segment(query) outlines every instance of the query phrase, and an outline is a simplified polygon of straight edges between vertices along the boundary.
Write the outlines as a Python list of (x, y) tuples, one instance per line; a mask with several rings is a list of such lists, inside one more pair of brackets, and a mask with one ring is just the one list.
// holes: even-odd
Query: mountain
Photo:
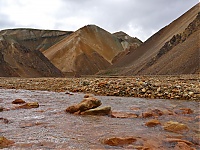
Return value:
[(16, 42), (22, 45), (31, 50), (39, 50), (42, 52), (44, 51), (59, 41), (66, 37), (72, 33), (73, 33), (72, 31), (68, 31), (50, 30), (44, 30), (34, 29), (24, 28), (21, 28), (17, 29), (8, 29), (0, 31), (0, 36), (4, 36), (2, 37), (7, 40), (11, 39)]
[(118, 38), (110, 33), (99, 27), (94, 25), (88, 25), (81, 28), (60, 41), (42, 53), (58, 68), (63, 72), (67, 74), (80, 74), (85, 75), (94, 74), (100, 70), (105, 69), (111, 65), (113, 59), (118, 53), (123, 51), (124, 49)]
[(131, 46), (136, 48), (140, 46), (143, 42), (136, 37), (132, 37), (122, 31), (118, 31), (120, 32), (116, 32), (112, 34), (117, 37), (120, 41), (124, 49), (129, 49)]
[(122, 45), (124, 49), (124, 51), (122, 51), (115, 56), (112, 61), (113, 64), (119, 60), (117, 59), (119, 59), (125, 56), (126, 55), (127, 55), (132, 51), (140, 46), (143, 42), (137, 38), (136, 37), (132, 37), (122, 31), (118, 31), (120, 32), (116, 32), (112, 34), (117, 37)]
[(6, 39), (2, 36), (0, 36), (0, 76), (10, 76), (31, 77), (58, 77), (62, 76), (62, 75), (61, 71), (56, 68), (39, 50), (31, 50), (11, 39)]
[(183, 74), (198, 73), (200, 72), (199, 65), (199, 51), (200, 47), (199, 42), (199, 37), (200, 33), (199, 28), (200, 27), (199, 10), (200, 5), (199, 3), (180, 17), (167, 26), (162, 29), (155, 34), (146, 41), (139, 47), (135, 49), (131, 50), (129, 54), (124, 56), (117, 60), (117, 62), (113, 65), (109, 71), (111, 74), (124, 75), (148, 75), (152, 74), (156, 75), (158, 74), (162, 74), (166, 75), (167, 74), (171, 75), (176, 74)]

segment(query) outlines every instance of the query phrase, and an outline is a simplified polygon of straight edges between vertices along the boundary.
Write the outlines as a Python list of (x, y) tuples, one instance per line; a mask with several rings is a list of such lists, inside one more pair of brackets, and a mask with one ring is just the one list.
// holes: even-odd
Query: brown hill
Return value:
[(8, 39), (7, 40), (11, 39), (16, 42), (22, 45), (31, 50), (39, 50), (43, 52), (44, 51), (56, 43), (69, 35), (74, 32), (68, 31), (50, 30), (29, 29), (27, 29), (29, 28), (21, 28), (17, 29), (8, 29), (0, 31), (0, 35), (4, 37), (4, 39)]
[(119, 72), (115, 74), (127, 75), (150, 74), (182, 74), (199, 73), (199, 48), (200, 50), (199, 41), (199, 16), (198, 14), (200, 5), (199, 3), (176, 20), (167, 26), (162, 29), (151, 37), (140, 46), (136, 49), (132, 50), (129, 54), (122, 58), (118, 60), (116, 64), (111, 67)]
[(11, 39), (7, 40), (2, 36), (0, 36), (0, 76), (11, 76), (30, 77), (41, 77), (46, 76), (50, 77), (51, 76), (55, 77), (62, 76), (62, 73), (38, 50), (31, 50), (22, 45), (18, 44), (20, 43), (15, 42)]
[(108, 32), (94, 25), (88, 25), (78, 30), (69, 36), (65, 38), (45, 51), (44, 54), (53, 64), (63, 72), (68, 73), (72, 73), (85, 74), (85, 75), (89, 74), (93, 74), (97, 72), (102, 69), (105, 69), (112, 64), (112, 61), (115, 56), (120, 52), (124, 50), (118, 38), (114, 36)]

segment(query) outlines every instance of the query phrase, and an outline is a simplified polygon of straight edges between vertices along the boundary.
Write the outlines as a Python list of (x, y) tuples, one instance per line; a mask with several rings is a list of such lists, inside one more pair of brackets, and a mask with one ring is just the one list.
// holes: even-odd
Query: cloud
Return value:
[(95, 24), (101, 27), (110, 32), (122, 31), (126, 32), (130, 35), (139, 38), (144, 41), (154, 33), (171, 22), (177, 18), (193, 6), (198, 3), (198, 0), (140, 0), (50, 0), (0, 0), (0, 17), (9, 18), (5, 20), (0, 19), (0, 29), (12, 26), (8, 24), (13, 22), (13, 27), (27, 27), (47, 29), (72, 30), (76, 30), (81, 27), (88, 24)]

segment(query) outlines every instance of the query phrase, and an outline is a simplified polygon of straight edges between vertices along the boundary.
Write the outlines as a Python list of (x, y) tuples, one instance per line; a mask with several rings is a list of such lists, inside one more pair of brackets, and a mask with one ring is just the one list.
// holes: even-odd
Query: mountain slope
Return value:
[[(151, 37), (140, 46), (121, 59), (118, 59), (117, 63), (113, 65), (112, 69), (117, 67), (120, 72), (116, 74), (127, 75), (150, 74), (167, 74), (198, 73), (199, 59), (199, 26), (199, 22), (198, 24), (199, 19), (198, 14), (200, 5), (199, 3), (176, 20), (167, 26), (162, 29)], [(168, 51), (162, 55), (159, 59), (155, 61), (154, 59), (157, 59), (159, 54), (163, 52), (163, 48), (168, 44), (170, 44)], [(179, 35), (182, 35), (181, 43), (180, 41), (174, 45), (173, 41), (175, 40), (177, 42)], [(193, 21), (197, 28), (189, 30), (190, 27)], [(191, 33), (188, 37), (187, 32)], [(191, 30), (195, 30), (194, 32)], [(120, 69), (120, 67), (124, 67)]]
[(39, 51), (37, 50), (31, 50), (22, 45), (18, 43), (13, 41), (12, 39), (8, 40), (4, 39), (1, 35), (0, 40), (0, 76), (11, 76), (30, 77), (43, 77), (48, 76), (57, 77), (62, 76), (62, 73)]
[(44, 55), (58, 68), (63, 72), (68, 73), (89, 74), (93, 74), (99, 71), (100, 70), (105, 69), (112, 64), (112, 61), (115, 56), (120, 52), (124, 50), (118, 38), (114, 36), (108, 32), (94, 25), (88, 25), (78, 30), (69, 36), (65, 38), (45, 51), (44, 50)]
[(22, 45), (31, 50), (39, 50), (43, 52), (44, 51), (53, 45), (69, 35), (74, 32), (68, 31), (50, 30), (29, 29), (27, 29), (29, 28), (21, 28), (17, 29), (8, 29), (0, 31), (0, 35), (4, 37), (4, 39), (8, 39), (7, 40), (11, 39), (16, 42)]
[(13, 67), (9, 67), (11, 66), (6, 62), (5, 61), (2, 53), (1, 52), (0, 50), (0, 71), (1, 69), (0, 73), (0, 77), (18, 77), (19, 75), (14, 71), (15, 70), (11, 68)]

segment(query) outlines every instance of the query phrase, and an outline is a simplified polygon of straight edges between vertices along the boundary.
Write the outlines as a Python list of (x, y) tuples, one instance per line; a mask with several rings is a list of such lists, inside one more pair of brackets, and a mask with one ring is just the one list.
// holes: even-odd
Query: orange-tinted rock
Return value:
[(89, 98), (85, 98), (78, 104), (70, 106), (66, 109), (66, 112), (73, 113), (77, 112), (81, 112), (91, 109), (96, 108), (102, 104), (100, 100), (99, 100), (94, 97), (87, 97)]
[(148, 147), (144, 146), (137, 146), (133, 145), (129, 145), (125, 147), (125, 149), (129, 149), (138, 150), (152, 150)]
[(111, 117), (116, 118), (137, 118), (138, 116), (139, 115), (131, 113), (123, 112), (112, 112)]
[(1, 149), (6, 148), (12, 146), (13, 143), (14, 145), (14, 141), (10, 140), (9, 140), (3, 136), (0, 136), (0, 147)]
[(27, 102), (29, 103), (25, 103), (25, 104), (18, 107), (18, 108), (29, 109), (34, 108), (38, 108), (39, 106), (38, 102)]
[(155, 116), (160, 116), (164, 115), (163, 111), (162, 111), (158, 109), (155, 109), (151, 111), (154, 117)]
[(166, 142), (171, 143), (175, 142), (179, 142), (184, 143), (188, 145), (193, 145), (193, 143), (188, 141), (177, 138), (167, 138), (163, 141)]
[(134, 111), (140, 110), (140, 108), (138, 107), (131, 107), (130, 109)]
[(182, 114), (192, 114), (193, 112), (194, 111), (189, 108), (182, 108), (180, 109), (182, 112)]
[(170, 122), (166, 122), (163, 127), (164, 127), (165, 130), (172, 132), (184, 132), (189, 130), (189, 128), (184, 124), (182, 124), (178, 122), (168, 121)]
[(99, 108), (95, 108), (93, 109), (87, 110), (81, 113), (81, 115), (96, 115), (100, 116), (109, 115), (111, 114), (111, 107), (110, 106), (106, 106), (106, 107)]
[(196, 149), (191, 147), (184, 142), (178, 142), (174, 149), (175, 150), (196, 150)]
[(22, 104), (26, 103), (24, 100), (20, 99), (16, 99), (11, 103), (14, 104)]
[(157, 119), (153, 119), (149, 121), (144, 124), (149, 127), (153, 127), (161, 124)]
[(136, 140), (136, 138), (132, 137), (112, 137), (114, 138), (109, 138), (104, 140), (103, 143), (107, 145), (114, 146), (121, 146), (131, 144), (135, 142)]
[(142, 115), (143, 118), (154, 117), (156, 117), (164, 115), (164, 112), (158, 109), (153, 109), (155, 110), (151, 110), (147, 112), (143, 112)]
[(145, 118), (152, 117), (154, 115), (152, 113), (148, 112), (144, 112), (143, 114), (142, 112), (142, 117)]
[(94, 96), (91, 94), (86, 94), (85, 93), (84, 98), (88, 98)]

